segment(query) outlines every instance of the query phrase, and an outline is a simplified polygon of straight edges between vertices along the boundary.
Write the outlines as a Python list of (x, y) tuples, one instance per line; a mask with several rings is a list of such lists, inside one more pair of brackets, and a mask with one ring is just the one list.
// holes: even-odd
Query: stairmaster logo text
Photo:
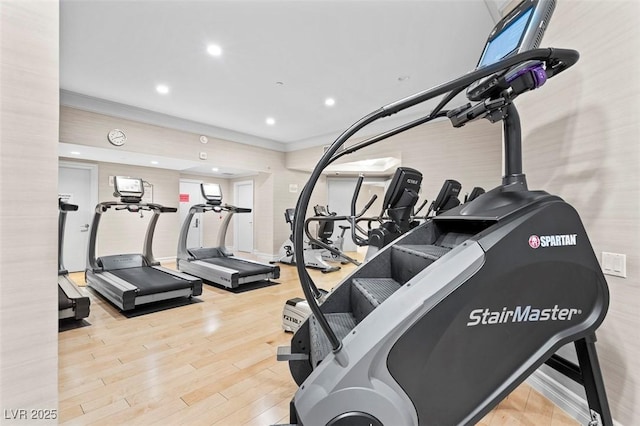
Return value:
[(564, 234), (562, 235), (542, 235), (544, 236), (532, 235), (530, 236), (528, 242), (531, 248), (536, 249), (540, 247), (543, 248), (549, 247), (568, 246), (577, 246), (577, 234)]
[(488, 308), (475, 309), (469, 313), (469, 320), (466, 325), (469, 327), (480, 325), (492, 325), (512, 323), (544, 322), (551, 321), (570, 321), (577, 316), (582, 314), (582, 310), (575, 308), (562, 308), (557, 305), (550, 308), (538, 308), (529, 306), (515, 306), (512, 310), (505, 307), (497, 311), (493, 311)]

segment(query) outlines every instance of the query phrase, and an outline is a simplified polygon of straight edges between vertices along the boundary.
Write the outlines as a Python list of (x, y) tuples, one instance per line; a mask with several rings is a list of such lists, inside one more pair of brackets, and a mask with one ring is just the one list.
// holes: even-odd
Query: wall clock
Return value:
[(108, 132), (108, 139), (110, 143), (116, 146), (123, 146), (126, 140), (126, 136), (124, 132), (122, 130), (118, 129), (114, 129)]

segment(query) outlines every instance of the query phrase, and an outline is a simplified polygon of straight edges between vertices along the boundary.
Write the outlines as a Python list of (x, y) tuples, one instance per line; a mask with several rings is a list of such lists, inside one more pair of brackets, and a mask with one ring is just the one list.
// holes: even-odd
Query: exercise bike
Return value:
[[(311, 244), (308, 240), (304, 245), (302, 256), (305, 267), (321, 270), (324, 274), (340, 270), (340, 266), (333, 266), (327, 263), (324, 257), (326, 249), (317, 245)], [(291, 265), (296, 265), (296, 255), (294, 250), (293, 235), (294, 234), (290, 234), (287, 240), (281, 246), (278, 254), (279, 258), (271, 263), (278, 262)], [(291, 232), (293, 233), (295, 212), (295, 208), (288, 208), (285, 212), (285, 220), (290, 226)], [(317, 241), (316, 237), (309, 240)]]
[[(314, 208), (315, 217), (324, 218), (328, 218), (329, 220), (326, 219), (318, 221), (317, 240), (335, 249), (335, 251), (325, 250), (321, 253), (324, 260), (331, 261), (337, 261), (344, 265), (345, 264), (349, 263), (348, 256), (344, 255), (344, 234), (352, 227), (345, 225), (337, 225), (341, 231), (335, 239), (331, 240), (334, 230), (334, 221), (330, 220), (338, 215), (334, 212), (330, 212), (328, 206), (316, 205)], [(310, 242), (313, 245), (316, 239), (311, 239)]]

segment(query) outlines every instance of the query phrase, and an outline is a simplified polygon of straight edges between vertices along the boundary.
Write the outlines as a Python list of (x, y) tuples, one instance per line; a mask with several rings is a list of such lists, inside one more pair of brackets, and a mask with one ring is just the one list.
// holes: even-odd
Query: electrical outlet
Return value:
[(208, 152), (200, 152), (199, 154), (199, 158), (202, 160), (206, 160), (208, 156), (207, 153)]
[(626, 279), (626, 255), (622, 254), (606, 252), (602, 252), (602, 265), (603, 273), (608, 275), (621, 277)]

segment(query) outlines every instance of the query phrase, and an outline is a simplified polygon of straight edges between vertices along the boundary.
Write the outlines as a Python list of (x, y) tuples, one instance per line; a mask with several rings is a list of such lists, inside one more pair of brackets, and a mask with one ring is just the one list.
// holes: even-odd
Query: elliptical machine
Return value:
[[(526, 0), (497, 24), (486, 45), (492, 55), (481, 58), (478, 69), (457, 79), (384, 106), (356, 122), (329, 147), (313, 171), (298, 201), (294, 243), (302, 241), (302, 222), (315, 184), (326, 166), (345, 155), (439, 117), (448, 117), (455, 128), (481, 118), (503, 124), (505, 156), (502, 184), (474, 200), (432, 218), (385, 247), (332, 290), (322, 305), (316, 304), (312, 296), (313, 281), (303, 266), (297, 266), (301, 284), (313, 313), (292, 337), (291, 346), (278, 349), (278, 358), (289, 362), (290, 371), (299, 388), (291, 404), (290, 423), (307, 425), (474, 425), (539, 367), (545, 363), (584, 386), (593, 425), (613, 425), (595, 347), (595, 332), (604, 320), (610, 302), (607, 284), (577, 212), (559, 197), (528, 189), (522, 166), (520, 119), (514, 101), (519, 95), (535, 89), (577, 62), (579, 53), (569, 49), (536, 49), (554, 7), (552, 2)], [(442, 99), (429, 115), (340, 150), (343, 144), (366, 125), (441, 95)], [(578, 356), (578, 366), (555, 354), (557, 349), (573, 342)], [(445, 106), (465, 89), (472, 103), (446, 111)], [(504, 38), (521, 41), (515, 49), (500, 51)]]

